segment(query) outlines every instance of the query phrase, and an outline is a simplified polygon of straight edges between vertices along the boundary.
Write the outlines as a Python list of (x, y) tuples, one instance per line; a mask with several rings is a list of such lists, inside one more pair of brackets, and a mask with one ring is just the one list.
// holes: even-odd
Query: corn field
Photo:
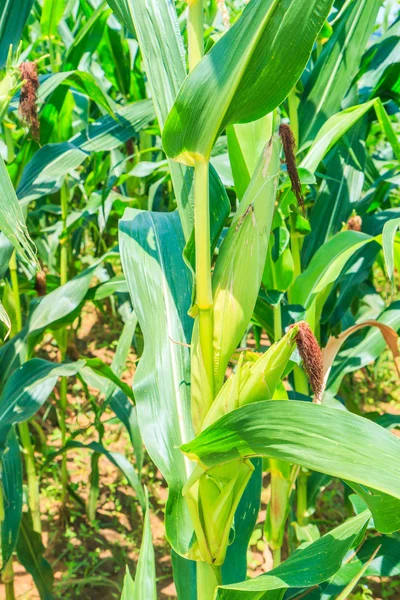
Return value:
[(400, 600), (400, 294), (400, 4), (393, 0), (0, 0), (0, 600), (301, 600)]

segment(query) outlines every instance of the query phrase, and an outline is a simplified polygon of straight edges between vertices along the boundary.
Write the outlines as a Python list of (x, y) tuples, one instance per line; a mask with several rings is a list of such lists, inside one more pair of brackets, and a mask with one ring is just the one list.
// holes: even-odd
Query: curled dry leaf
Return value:
[(400, 353), (398, 349), (398, 336), (395, 330), (391, 327), (385, 324), (375, 320), (368, 320), (366, 321), (355, 325), (342, 332), (338, 337), (330, 337), (327, 344), (323, 350), (323, 360), (324, 386), (326, 384), (332, 365), (342, 345), (351, 334), (364, 327), (370, 326), (379, 328), (385, 340), (393, 355), (395, 366), (400, 379)]

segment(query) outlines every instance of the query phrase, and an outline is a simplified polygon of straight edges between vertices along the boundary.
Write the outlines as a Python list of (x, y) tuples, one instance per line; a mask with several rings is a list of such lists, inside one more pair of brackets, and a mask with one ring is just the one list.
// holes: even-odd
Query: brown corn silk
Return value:
[(296, 145), (293, 133), (289, 125), (285, 124), (281, 124), (279, 128), (279, 132), (282, 142), (288, 174), (291, 182), (292, 190), (297, 200), (299, 206), (304, 210), (304, 197), (302, 193), (301, 184), (297, 168), (295, 153), (295, 149)]
[(309, 325), (304, 320), (296, 324), (299, 328), (295, 339), (301, 359), (302, 359), (304, 369), (309, 379), (312, 388), (314, 392), (314, 403), (321, 403), (324, 390), (323, 354), (320, 347)]
[(39, 82), (36, 63), (32, 62), (23, 62), (19, 67), (24, 84), (21, 90), (19, 108), (19, 113), (30, 128), (33, 139), (39, 141), (39, 124), (37, 108), (37, 91), (39, 87)]

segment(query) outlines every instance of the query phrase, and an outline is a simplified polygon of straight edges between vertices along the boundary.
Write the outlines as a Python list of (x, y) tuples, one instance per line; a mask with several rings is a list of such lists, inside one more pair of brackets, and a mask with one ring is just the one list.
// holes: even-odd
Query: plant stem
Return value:
[[(271, 534), (272, 538), (271, 542), (273, 557), (273, 563), (274, 567), (278, 566), (281, 561), (281, 547), (283, 540), (283, 532), (286, 524), (286, 520), (282, 518), (282, 508), (285, 512), (285, 504), (282, 493), (282, 484), (284, 481), (281, 474), (278, 461), (270, 459), (271, 473), (271, 491), (270, 508)], [(273, 308), (274, 322), (274, 341), (275, 343), (281, 339), (282, 335), (281, 302)]]
[(3, 572), (2, 576), (2, 580), (5, 586), (5, 594), (6, 600), (15, 600), (14, 583), (13, 558), (11, 557), (5, 566)]
[(99, 463), (100, 453), (94, 452), (91, 458), (91, 466), (90, 485), (90, 489), (88, 501), (88, 518), (90, 522), (94, 522), (96, 517), (96, 513), (97, 503), (99, 496)]
[(204, 562), (197, 562), (197, 600), (213, 600), (216, 587), (222, 583), (221, 570), (220, 566), (213, 566)]
[(213, 329), (212, 306), (213, 302), (211, 270), (209, 192), (209, 162), (199, 161), (195, 166), (194, 185), (195, 211), (195, 238), (196, 260), (196, 304), (198, 308), (199, 330), (199, 335), (202, 358), (211, 394), (213, 396), (214, 384), (213, 345)]
[(14, 250), (11, 256), (9, 266), (11, 282), (14, 300), (17, 331), (19, 332), (22, 328), (22, 316), (20, 299), (18, 278), (17, 265), (16, 250)]
[(26, 469), (28, 484), (28, 501), (30, 510), (32, 515), (33, 527), (36, 532), (41, 533), (40, 502), (39, 486), (38, 484), (35, 465), (34, 448), (32, 444), (29, 429), (28, 422), (27, 421), (19, 423), (18, 427), (21, 441), (24, 450)]
[[(68, 188), (66, 182), (61, 189), (61, 205), (63, 228), (63, 232), (61, 241), (60, 264), (60, 281), (61, 285), (65, 285), (68, 281), (68, 237), (67, 228), (68, 206)], [(63, 448), (66, 443), (67, 432), (66, 421), (67, 397), (67, 381), (66, 377), (62, 377), (60, 383), (60, 419), (61, 443)], [(63, 452), (61, 466), (61, 482), (62, 486), (61, 495), (62, 504), (64, 507), (67, 497), (68, 473), (67, 468), (67, 457), (65, 452)], [(65, 359), (68, 341), (68, 333), (66, 327), (62, 331), (60, 337), (60, 347), (61, 361)]]
[(273, 566), (274, 568), (278, 567), (281, 563), (281, 547), (273, 549)]
[(203, 0), (192, 0), (189, 2), (187, 28), (188, 32), (189, 71), (192, 71), (204, 54), (204, 43), (203, 20)]
[(302, 272), (301, 261), (301, 252), (299, 236), (296, 230), (296, 215), (293, 211), (290, 214), (290, 238), (291, 248), (294, 264), (294, 282)]
[(298, 477), (297, 484), (297, 521), (300, 526), (304, 526), (307, 522), (307, 511), (308, 507), (307, 494), (307, 487), (308, 473), (301, 469)]
[(274, 341), (275, 343), (281, 339), (282, 337), (282, 330), (281, 309), (281, 304), (280, 301), (278, 305), (273, 307), (274, 327)]
[[(35, 464), (34, 449), (31, 441), (28, 424), (27, 422), (21, 422), (18, 427), (21, 441), (24, 450), (28, 487), (28, 502), (32, 515), (34, 530), (41, 533), (40, 506), (40, 502), (39, 487), (37, 479)], [(14, 250), (11, 257), (9, 266), (16, 313), (17, 332), (22, 329), (22, 318), (20, 298), (18, 278), (17, 267), (16, 251)]]

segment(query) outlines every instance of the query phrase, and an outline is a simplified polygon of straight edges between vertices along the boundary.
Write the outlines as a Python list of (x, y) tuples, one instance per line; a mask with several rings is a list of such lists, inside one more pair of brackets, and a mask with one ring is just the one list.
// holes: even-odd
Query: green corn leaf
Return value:
[(144, 600), (144, 598), (151, 600), (157, 600), (155, 562), (155, 558), (153, 545), (150, 518), (150, 510), (148, 500), (148, 495), (146, 490), (146, 498), (147, 506), (144, 520), (143, 535), (139, 558), (137, 565), (135, 576), (134, 592), (131, 600)]
[(0, 454), (3, 454), (7, 437), (13, 425), (25, 421), (35, 414), (50, 395), (56, 383), (59, 376), (73, 376), (84, 366), (85, 361), (78, 361), (74, 363), (54, 363), (38, 358), (34, 358), (25, 363), (8, 378), (0, 396)]
[(126, 478), (129, 484), (135, 491), (138, 499), (143, 510), (146, 508), (146, 500), (144, 492), (136, 471), (130, 461), (121, 453), (107, 450), (103, 445), (97, 442), (92, 442), (85, 444), (78, 441), (71, 440), (66, 443), (66, 445), (56, 452), (50, 454), (47, 459), (49, 461), (53, 460), (57, 455), (72, 449), (88, 449), (105, 456), (109, 461), (121, 471)]
[(6, 62), (9, 52), (10, 44), (16, 49), (21, 38), (22, 32), (31, 10), (33, 4), (33, 0), (2, 0), (0, 8), (0, 67), (3, 67)]
[(348, 481), (349, 484), (364, 501), (371, 512), (374, 519), (374, 527), (381, 533), (390, 534), (400, 530), (400, 500), (374, 490), (369, 490), (357, 484)]
[(121, 598), (120, 600), (133, 600), (134, 588), (134, 582), (130, 573), (128, 566), (126, 566), (126, 570), (124, 578), (123, 587)]
[[(337, 600), (337, 596), (354, 577), (376, 552), (375, 559), (369, 564), (365, 576), (386, 577), (392, 577), (400, 574), (400, 566), (399, 562), (400, 550), (399, 543), (397, 540), (384, 536), (366, 539), (350, 562), (345, 562), (333, 578), (328, 582), (319, 586), (317, 598), (321, 600)], [(297, 594), (295, 592), (293, 596), (289, 595), (288, 600), (296, 598)]]
[(397, 71), (399, 67), (400, 57), (400, 19), (398, 18), (387, 30), (383, 35), (379, 37), (376, 43), (371, 46), (365, 54), (362, 61), (360, 73), (361, 76), (357, 83), (361, 93), (361, 98), (367, 100), (372, 95), (381, 94), (393, 89), (392, 81), (397, 81)]
[(62, 181), (66, 174), (80, 165), (88, 158), (90, 152), (111, 151), (135, 135), (150, 122), (154, 119), (154, 110), (151, 101), (144, 100), (122, 108), (116, 112), (117, 120), (107, 115), (91, 125), (87, 132), (76, 135), (68, 142), (46, 145), (37, 152), (24, 170), (17, 192), (19, 200), (24, 204), (40, 197), (57, 191), (61, 186)]
[(400, 226), (400, 218), (396, 218), (398, 219), (393, 219), (385, 223), (382, 233), (382, 245), (385, 258), (385, 262), (388, 276), (392, 284), (392, 294), (395, 290), (394, 267), (394, 253), (394, 244), (396, 235)]
[(95, 52), (103, 36), (105, 25), (111, 11), (104, 8), (103, 1), (92, 14), (76, 36), (67, 50), (63, 62), (63, 69), (66, 71), (78, 68), (81, 59), (85, 53), (91, 53)]
[(192, 468), (179, 451), (179, 446), (193, 436), (190, 414), (190, 389), (189, 385), (190, 357), (187, 345), (191, 340), (192, 320), (187, 313), (191, 304), (191, 275), (182, 258), (184, 239), (178, 213), (155, 213), (128, 209), (119, 224), (119, 237), (122, 267), (127, 281), (132, 303), (144, 337), (144, 351), (135, 374), (133, 387), (139, 424), (144, 443), (149, 454), (169, 484), (169, 495), (166, 512), (166, 534), (173, 548), (181, 554), (187, 553), (193, 531), (186, 505), (182, 497), (182, 489)]
[(106, 364), (99, 358), (85, 358), (86, 366), (102, 377), (107, 379), (111, 385), (117, 386), (134, 402), (134, 396), (132, 390), (129, 385), (122, 381), (115, 373), (113, 369)]
[(29, 235), (25, 222), (24, 216), (6, 167), (3, 158), (0, 157), (0, 229), (14, 247), (26, 261), (36, 265), (37, 261), (35, 247)]
[(306, 64), (316, 37), (333, 3), (329, 0), (251, 0), (233, 26), (210, 50), (186, 79), (170, 113), (163, 132), (163, 143), (167, 155), (182, 163), (193, 165), (196, 158), (209, 159), (212, 148), (220, 132), (229, 125), (256, 120), (274, 110), (287, 96), (298, 80)]
[(353, 210), (356, 210), (361, 197), (365, 176), (366, 151), (364, 142), (366, 134), (365, 123), (361, 119), (346, 136), (346, 143), (338, 143), (331, 152), (325, 163), (326, 169), (324, 174), (326, 177), (318, 190), (316, 200), (313, 206), (310, 219), (311, 233), (305, 237), (302, 249), (302, 256), (303, 264), (308, 265), (312, 257), (321, 245), (341, 229), (350, 216)]
[[(159, 123), (162, 128), (186, 75), (185, 57), (183, 45), (179, 30), (179, 26), (174, 4), (169, 0), (106, 0), (119, 19), (138, 40), (144, 59), (152, 97), (155, 104), (156, 112)], [(162, 44), (157, 41), (163, 40)]]
[(242, 199), (257, 165), (260, 156), (267, 142), (270, 138), (272, 134), (272, 113), (257, 121), (232, 126), (227, 128), (227, 133), (229, 156), (235, 186), (235, 190), (239, 199)]
[(22, 515), (23, 497), (22, 464), (19, 443), (14, 429), (12, 429), (7, 438), (6, 449), (0, 463), (1, 467), (0, 490), (0, 494), (3, 494), (3, 502), (4, 514), (0, 518), (1, 552), (1, 559), (0, 570), (5, 566), (12, 555), (17, 542)]
[(184, 453), (207, 469), (241, 457), (264, 456), (289, 462), (323, 473), (352, 481), (400, 499), (399, 463), (395, 457), (400, 457), (400, 440), (384, 429), (368, 420), (343, 410), (304, 402), (285, 400), (268, 400), (245, 406), (229, 413), (207, 429), (191, 442), (182, 446)]
[(325, 45), (306, 83), (299, 110), (301, 144), (313, 138), (325, 121), (340, 109), (343, 100), (357, 72), (363, 54), (370, 36), (374, 29), (377, 15), (381, 4), (380, 0), (356, 0), (349, 5), (335, 25), (333, 34)]
[(264, 575), (240, 583), (227, 586), (219, 587), (216, 596), (216, 600), (261, 600), (268, 597), (265, 592), (276, 590), (292, 588), (306, 588), (314, 586), (331, 578), (340, 568), (343, 560), (348, 551), (354, 546), (370, 518), (369, 510), (348, 520), (319, 539), (306, 546), (302, 546), (283, 564)]
[(41, 534), (34, 530), (32, 520), (30, 513), (24, 513), (22, 519), (17, 546), (17, 551), (18, 559), (24, 567), (32, 576), (40, 595), (41, 600), (54, 600), (53, 589), (53, 584), (54, 578), (51, 566), (44, 557), (45, 549), (42, 542)]
[(0, 303), (0, 321), (4, 324), (7, 329), (7, 333), (6, 333), (5, 338), (5, 340), (11, 330), (11, 321), (9, 316), (6, 310), (1, 302)]
[(44, 0), (40, 22), (42, 33), (45, 36), (53, 36), (57, 35), (57, 28), (59, 23), (62, 18), (65, 8), (66, 0), (58, 0), (55, 2), (52, 0)]
[(354, 231), (345, 231), (339, 233), (334, 236), (318, 249), (305, 271), (296, 279), (293, 286), (292, 303), (301, 305), (306, 309), (308, 309), (318, 293), (322, 291), (330, 284), (336, 280), (348, 260), (354, 253), (358, 249), (374, 240), (373, 237), (363, 233)]
[[(138, 40), (146, 68), (146, 73), (161, 131), (186, 76), (185, 54), (174, 4), (171, 0), (108, 0), (108, 3), (115, 12), (119, 19)], [(188, 244), (184, 254), (193, 268), (195, 263), (193, 225), (194, 219), (193, 196), (193, 170), (169, 160), (172, 180), (185, 238)], [(223, 186), (215, 171), (211, 166), (210, 171), (210, 211), (212, 215), (211, 224), (211, 240), (214, 249), (230, 210), (230, 204)], [(157, 40), (164, 40), (161, 45)]]
[(377, 117), (382, 128), (388, 140), (392, 147), (395, 156), (398, 162), (400, 159), (400, 143), (396, 132), (388, 115), (380, 98), (376, 98), (374, 106)]
[(375, 99), (361, 105), (355, 106), (337, 113), (328, 119), (320, 129), (307, 154), (300, 164), (300, 167), (305, 168), (314, 173), (320, 163), (328, 152), (341, 137), (363, 116), (375, 105)]

